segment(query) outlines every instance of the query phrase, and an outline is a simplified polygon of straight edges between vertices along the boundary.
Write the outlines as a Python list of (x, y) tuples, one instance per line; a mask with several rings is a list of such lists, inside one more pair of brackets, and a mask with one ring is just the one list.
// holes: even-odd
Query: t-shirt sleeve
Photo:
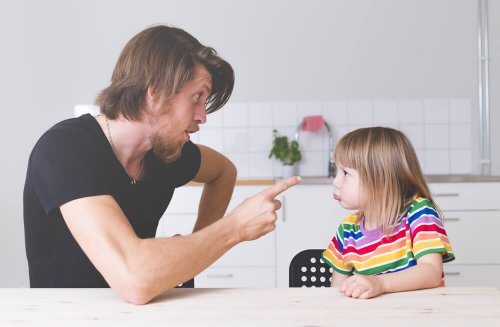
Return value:
[(442, 253), (443, 262), (448, 262), (454, 260), (455, 257), (442, 221), (434, 205), (428, 200), (421, 198), (417, 198), (412, 204), (413, 207), (410, 211), (408, 219), (412, 242), (412, 251), (416, 260), (429, 253)]
[(181, 156), (176, 161), (169, 165), (168, 170), (169, 175), (172, 176), (173, 186), (178, 187), (184, 185), (192, 180), (198, 172), (201, 164), (201, 153), (198, 147), (190, 141), (187, 141), (183, 147)]
[(91, 141), (80, 134), (63, 129), (53, 129), (43, 135), (34, 148), (29, 161), (30, 186), (32, 191), (40, 201), (46, 213), (72, 200), (89, 196), (106, 194), (110, 193), (103, 181), (102, 171), (99, 167), (100, 156), (97, 147)]
[(338, 228), (337, 232), (330, 242), (327, 248), (323, 253), (323, 260), (329, 265), (336, 271), (342, 274), (349, 275), (353, 275), (353, 265), (350, 263), (346, 263), (344, 259), (344, 233), (342, 223)]

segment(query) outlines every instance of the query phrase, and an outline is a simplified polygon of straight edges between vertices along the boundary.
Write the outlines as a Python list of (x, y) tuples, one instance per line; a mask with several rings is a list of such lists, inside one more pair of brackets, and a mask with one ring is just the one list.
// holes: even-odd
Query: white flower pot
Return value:
[(298, 175), (297, 172), (297, 165), (293, 164), (294, 165), (283, 165), (283, 178), (287, 178)]

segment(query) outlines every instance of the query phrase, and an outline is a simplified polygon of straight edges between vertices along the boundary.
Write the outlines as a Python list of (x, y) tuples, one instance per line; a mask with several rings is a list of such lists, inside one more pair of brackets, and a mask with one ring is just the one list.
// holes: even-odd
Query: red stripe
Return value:
[(414, 239), (419, 232), (436, 232), (443, 235), (447, 235), (445, 230), (437, 225), (434, 224), (428, 225), (421, 224), (414, 229), (412, 233), (412, 244), (414, 241)]

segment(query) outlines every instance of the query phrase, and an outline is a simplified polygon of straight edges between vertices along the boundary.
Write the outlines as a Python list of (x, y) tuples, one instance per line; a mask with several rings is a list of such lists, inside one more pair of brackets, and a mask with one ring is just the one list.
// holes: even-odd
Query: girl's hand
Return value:
[(340, 287), (340, 292), (343, 292), (347, 296), (355, 298), (364, 299), (375, 297), (379, 295), (384, 293), (384, 289), (382, 280), (376, 276), (354, 275), (349, 277), (343, 281)]

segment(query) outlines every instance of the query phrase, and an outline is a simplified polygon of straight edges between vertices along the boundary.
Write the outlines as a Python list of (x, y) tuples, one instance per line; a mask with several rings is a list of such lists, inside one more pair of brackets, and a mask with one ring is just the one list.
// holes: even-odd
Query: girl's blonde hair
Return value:
[(385, 234), (389, 234), (393, 228), (401, 219), (407, 206), (418, 196), (424, 197), (433, 202), (433, 200), (420, 166), (414, 148), (406, 136), (398, 130), (382, 127), (373, 127), (369, 128), (362, 128), (352, 131), (341, 138), (336, 147), (333, 160), (344, 166), (357, 170), (360, 178), (360, 190), (366, 196), (367, 206), (370, 210), (370, 215), (379, 219), (378, 226)]

